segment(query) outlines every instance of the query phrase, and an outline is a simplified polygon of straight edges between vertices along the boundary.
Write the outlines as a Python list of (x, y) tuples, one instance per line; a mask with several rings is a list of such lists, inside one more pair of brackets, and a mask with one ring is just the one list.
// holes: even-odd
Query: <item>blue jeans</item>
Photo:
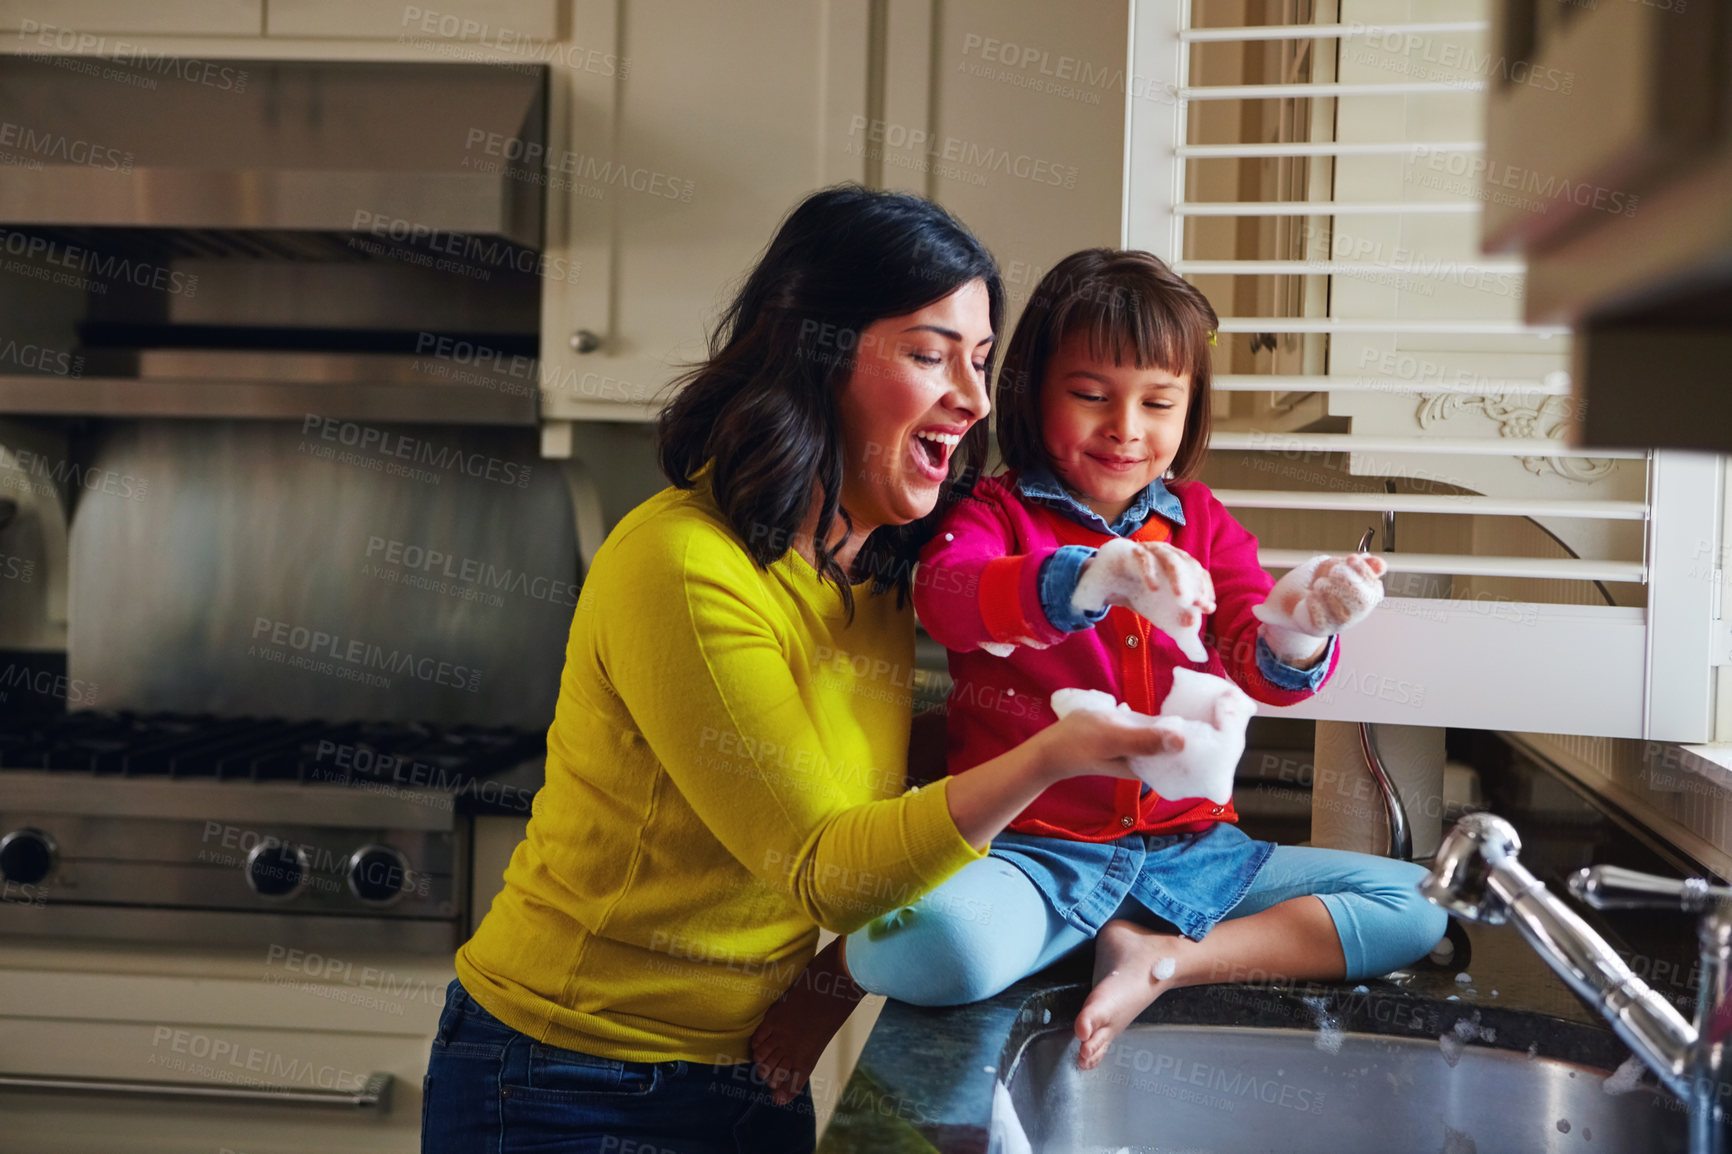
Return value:
[[(1092, 935), (1068, 922), (1029, 876), (1005, 859), (990, 857), (971, 863), (914, 904), (880, 918), (846, 938), (846, 961), (853, 978), (869, 991), (923, 1006), (960, 1005), (990, 997), (1080, 947)], [(1276, 846), (1226, 919), (1248, 916), (1297, 896), (1317, 895), (1330, 913), (1343, 950), (1348, 980), (1374, 976), (1413, 963), (1427, 954), (1444, 934), (1448, 915), (1418, 894), (1417, 884), (1427, 871), (1420, 865), (1351, 852), (1310, 847)], [(1172, 931), (1130, 896), (1114, 915)]]
[(677, 1060), (651, 1063), (618, 1061), (538, 1043), (492, 1017), (454, 980), (450, 984), (425, 1078), (421, 1146), (423, 1154), (513, 1154), (531, 1151), (565, 1154), (809, 1154), (815, 1146), (815, 1118), (809, 1089), (786, 1106), (776, 1106), (750, 1064), (711, 1066)]

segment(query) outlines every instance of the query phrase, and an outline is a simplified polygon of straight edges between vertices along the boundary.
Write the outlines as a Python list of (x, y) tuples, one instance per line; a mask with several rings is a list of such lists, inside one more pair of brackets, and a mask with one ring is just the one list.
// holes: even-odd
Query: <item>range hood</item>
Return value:
[(566, 273), (560, 260), (543, 255), (546, 70), (541, 66), (399, 62), (232, 60), (206, 82), (148, 74), (152, 88), (96, 74), (78, 57), (0, 56), (0, 236), (13, 276), (0, 278), (0, 338), (60, 353), (0, 366), (0, 410), (16, 414), (301, 419), (308, 414), (352, 419), (528, 425), (536, 422), (541, 280)]
[(0, 117), (11, 123), (12, 135), (0, 144), (18, 160), (0, 183), (0, 222), (10, 225), (329, 232), (367, 231), (379, 219), (442, 232), (504, 237), (534, 250), (542, 244), (540, 186), (516, 166), (526, 145), (541, 140), (545, 85), (539, 70), (505, 66), (407, 63), (230, 61), (230, 87), (164, 78), (149, 90), (86, 76), (76, 57), (53, 58), (0, 56)]

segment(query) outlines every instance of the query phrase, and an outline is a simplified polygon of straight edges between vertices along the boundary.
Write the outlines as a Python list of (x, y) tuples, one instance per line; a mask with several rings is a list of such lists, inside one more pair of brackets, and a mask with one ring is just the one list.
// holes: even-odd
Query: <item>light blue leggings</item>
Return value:
[[(923, 1006), (961, 1005), (987, 998), (1078, 948), (1091, 936), (1060, 919), (1030, 878), (1008, 861), (990, 857), (971, 863), (915, 903), (880, 918), (846, 938), (846, 963), (856, 981), (869, 991)], [(1348, 980), (1378, 975), (1414, 962), (1427, 954), (1444, 934), (1448, 916), (1416, 891), (1425, 869), (1419, 865), (1353, 852), (1309, 847), (1277, 846), (1226, 920), (1251, 915), (1299, 895), (1319, 896), (1331, 916), (1343, 947)], [(1151, 924), (1152, 918), (1133, 898), (1114, 915)], [(1255, 980), (1261, 975), (1229, 974), (1223, 980)]]

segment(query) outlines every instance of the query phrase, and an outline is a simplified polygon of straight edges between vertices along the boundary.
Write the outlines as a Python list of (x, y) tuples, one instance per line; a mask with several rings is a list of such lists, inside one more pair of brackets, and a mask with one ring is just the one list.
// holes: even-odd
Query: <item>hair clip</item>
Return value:
[(1209, 344), (1212, 346), (1218, 347), (1218, 335), (1216, 330), (1209, 330), (1207, 334)]

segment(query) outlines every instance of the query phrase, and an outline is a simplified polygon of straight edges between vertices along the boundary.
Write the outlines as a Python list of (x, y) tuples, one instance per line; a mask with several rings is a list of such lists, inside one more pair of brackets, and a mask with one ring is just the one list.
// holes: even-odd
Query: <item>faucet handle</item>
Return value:
[(1571, 892), (1595, 909), (1668, 908), (1691, 912), (1703, 911), (1724, 900), (1732, 900), (1732, 888), (1712, 885), (1704, 878), (1677, 879), (1647, 874), (1617, 866), (1602, 865), (1578, 870), (1567, 879)]

